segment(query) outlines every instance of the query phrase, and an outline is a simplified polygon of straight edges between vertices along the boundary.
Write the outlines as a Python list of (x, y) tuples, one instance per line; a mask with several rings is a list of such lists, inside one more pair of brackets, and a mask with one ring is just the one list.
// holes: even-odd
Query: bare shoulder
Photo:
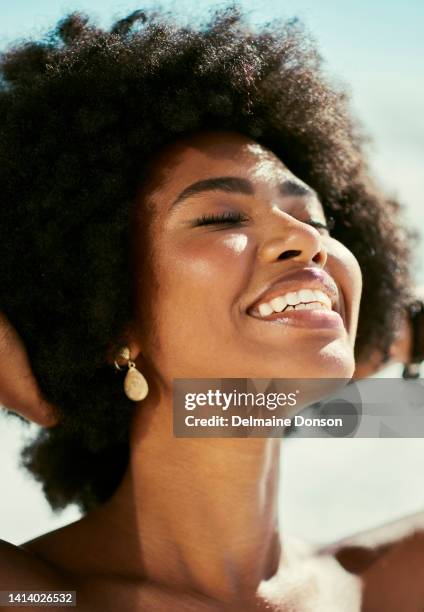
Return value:
[(321, 549), (317, 554), (331, 554), (348, 571), (361, 577), (364, 586), (362, 611), (371, 612), (383, 609), (387, 612), (406, 610), (413, 612), (422, 610), (422, 603), (424, 599), (424, 513), (417, 513), (382, 526), (347, 538), (331, 546)]
[(333, 554), (344, 567), (355, 573), (361, 573), (365, 571), (379, 559), (393, 553), (397, 550), (410, 550), (412, 555), (422, 554), (424, 559), (424, 512), (419, 512), (399, 519), (372, 529), (352, 535), (328, 546), (318, 549), (318, 554)]
[(41, 560), (35, 555), (26, 550), (22, 546), (17, 546), (0, 539), (0, 573), (2, 590), (23, 590), (39, 589), (57, 587), (62, 584), (61, 575), (57, 570)]
[[(104, 609), (91, 606), (91, 602), (87, 605), (81, 583), (78, 577), (66, 568), (48, 559), (43, 555), (38, 554), (37, 546), (27, 543), (17, 546), (0, 539), (0, 588), (4, 591), (76, 591), (78, 601), (78, 609), (82, 612)], [(6, 612), (13, 609), (8, 607), (0, 608)], [(49, 534), (45, 534), (46, 540), (50, 539)], [(22, 611), (29, 609), (25, 607)]]

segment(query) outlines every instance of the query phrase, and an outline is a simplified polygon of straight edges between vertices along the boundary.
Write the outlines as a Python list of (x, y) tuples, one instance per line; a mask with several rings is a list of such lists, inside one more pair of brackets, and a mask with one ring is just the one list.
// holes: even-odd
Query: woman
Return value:
[[(139, 11), (104, 33), (73, 14), (44, 42), (21, 45), (4, 56), (1, 104), (1, 267), (3, 327), (10, 338), (9, 365), (0, 380), (3, 403), (43, 427), (38, 439), (24, 452), (25, 464), (41, 483), (54, 509), (75, 501), (87, 513), (81, 520), (17, 548), (4, 544), (0, 557), (3, 590), (76, 589), (79, 610), (359, 610), (361, 581), (329, 555), (312, 555), (306, 546), (287, 542), (277, 530), (276, 503), (280, 443), (275, 439), (179, 439), (172, 436), (172, 382), (174, 378), (264, 377), (351, 378), (355, 368), (354, 347), (359, 364), (373, 352), (388, 354), (409, 292), (409, 250), (407, 236), (399, 224), (397, 203), (385, 199), (370, 183), (358, 131), (350, 118), (343, 92), (333, 90), (323, 77), (318, 56), (295, 23), (258, 32), (249, 31), (236, 11), (220, 13), (203, 29), (182, 29), (161, 15), (148, 18)], [(282, 308), (278, 298), (293, 292), (306, 307)], [(18, 386), (12, 370), (20, 361), (25, 380)], [(359, 318), (362, 279), (368, 305)], [(29, 377), (30, 369), (16, 332), (23, 341), (37, 383)], [(125, 376), (137, 378), (135, 395)]]

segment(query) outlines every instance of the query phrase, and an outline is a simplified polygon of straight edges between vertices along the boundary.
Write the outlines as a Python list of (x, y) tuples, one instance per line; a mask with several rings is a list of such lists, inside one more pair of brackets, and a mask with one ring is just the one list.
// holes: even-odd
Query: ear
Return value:
[(115, 341), (113, 345), (110, 345), (107, 355), (107, 360), (110, 365), (112, 365), (116, 362), (120, 367), (124, 367), (128, 364), (128, 359), (119, 356), (119, 351), (125, 347), (129, 350), (129, 358), (133, 361), (135, 361), (141, 353), (141, 345), (137, 337), (137, 335), (131, 323), (129, 323), (122, 334), (120, 342)]
[[(141, 353), (141, 349), (140, 344), (136, 341), (128, 341), (119, 348), (120, 349), (115, 349), (114, 352), (109, 355), (108, 359), (109, 363), (113, 363), (118, 365), (119, 367), (124, 368), (128, 363), (128, 359), (135, 362), (137, 358)], [(121, 352), (125, 347), (127, 355), (121, 355)]]
[(25, 348), (18, 335), (4, 315), (0, 313), (0, 404), (27, 419), (45, 427), (52, 427), (60, 421), (56, 411), (43, 397), (31, 369)]

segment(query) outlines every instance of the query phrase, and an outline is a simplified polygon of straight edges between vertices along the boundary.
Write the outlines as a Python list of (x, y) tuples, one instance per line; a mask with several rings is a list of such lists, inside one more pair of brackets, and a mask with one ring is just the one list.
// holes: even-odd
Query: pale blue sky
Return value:
[[(422, 31), (424, 20), (424, 3), (420, 0), (375, 0), (371, 2), (363, 0), (351, 1), (317, 0), (285, 0), (277, 4), (271, 0), (240, 0), (239, 4), (249, 13), (253, 21), (264, 22), (280, 17), (299, 16), (316, 36), (326, 57), (336, 69), (352, 74), (362, 71), (373, 72), (377, 69), (389, 73), (394, 71), (411, 73), (423, 68), (424, 42)], [(40, 0), (35, 3), (31, 0), (17, 0), (7, 3), (3, 0), (1, 8), (0, 45), (19, 37), (42, 32), (63, 15), (74, 10), (81, 10), (91, 15), (106, 25), (115, 17), (120, 17), (136, 9), (156, 6), (156, 2), (148, 1), (117, 2), (112, 0)], [(228, 2), (207, 0), (163, 0), (161, 5), (183, 18), (204, 17), (209, 7), (225, 6)]]

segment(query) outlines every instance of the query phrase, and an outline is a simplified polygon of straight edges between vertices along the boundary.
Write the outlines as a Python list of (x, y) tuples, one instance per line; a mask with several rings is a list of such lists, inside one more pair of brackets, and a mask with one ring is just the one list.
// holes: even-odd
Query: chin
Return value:
[(280, 348), (276, 356), (275, 352), (259, 363), (251, 364), (245, 377), (256, 378), (305, 379), (332, 378), (351, 379), (355, 369), (355, 360), (353, 348), (347, 338), (337, 338), (328, 343), (328, 339), (322, 343), (311, 342), (303, 345), (298, 344), (297, 347)]
[(303, 378), (332, 378), (351, 379), (355, 369), (355, 361), (353, 349), (345, 343), (335, 341), (320, 349), (317, 355), (313, 359), (309, 359), (308, 368), (305, 363)]

